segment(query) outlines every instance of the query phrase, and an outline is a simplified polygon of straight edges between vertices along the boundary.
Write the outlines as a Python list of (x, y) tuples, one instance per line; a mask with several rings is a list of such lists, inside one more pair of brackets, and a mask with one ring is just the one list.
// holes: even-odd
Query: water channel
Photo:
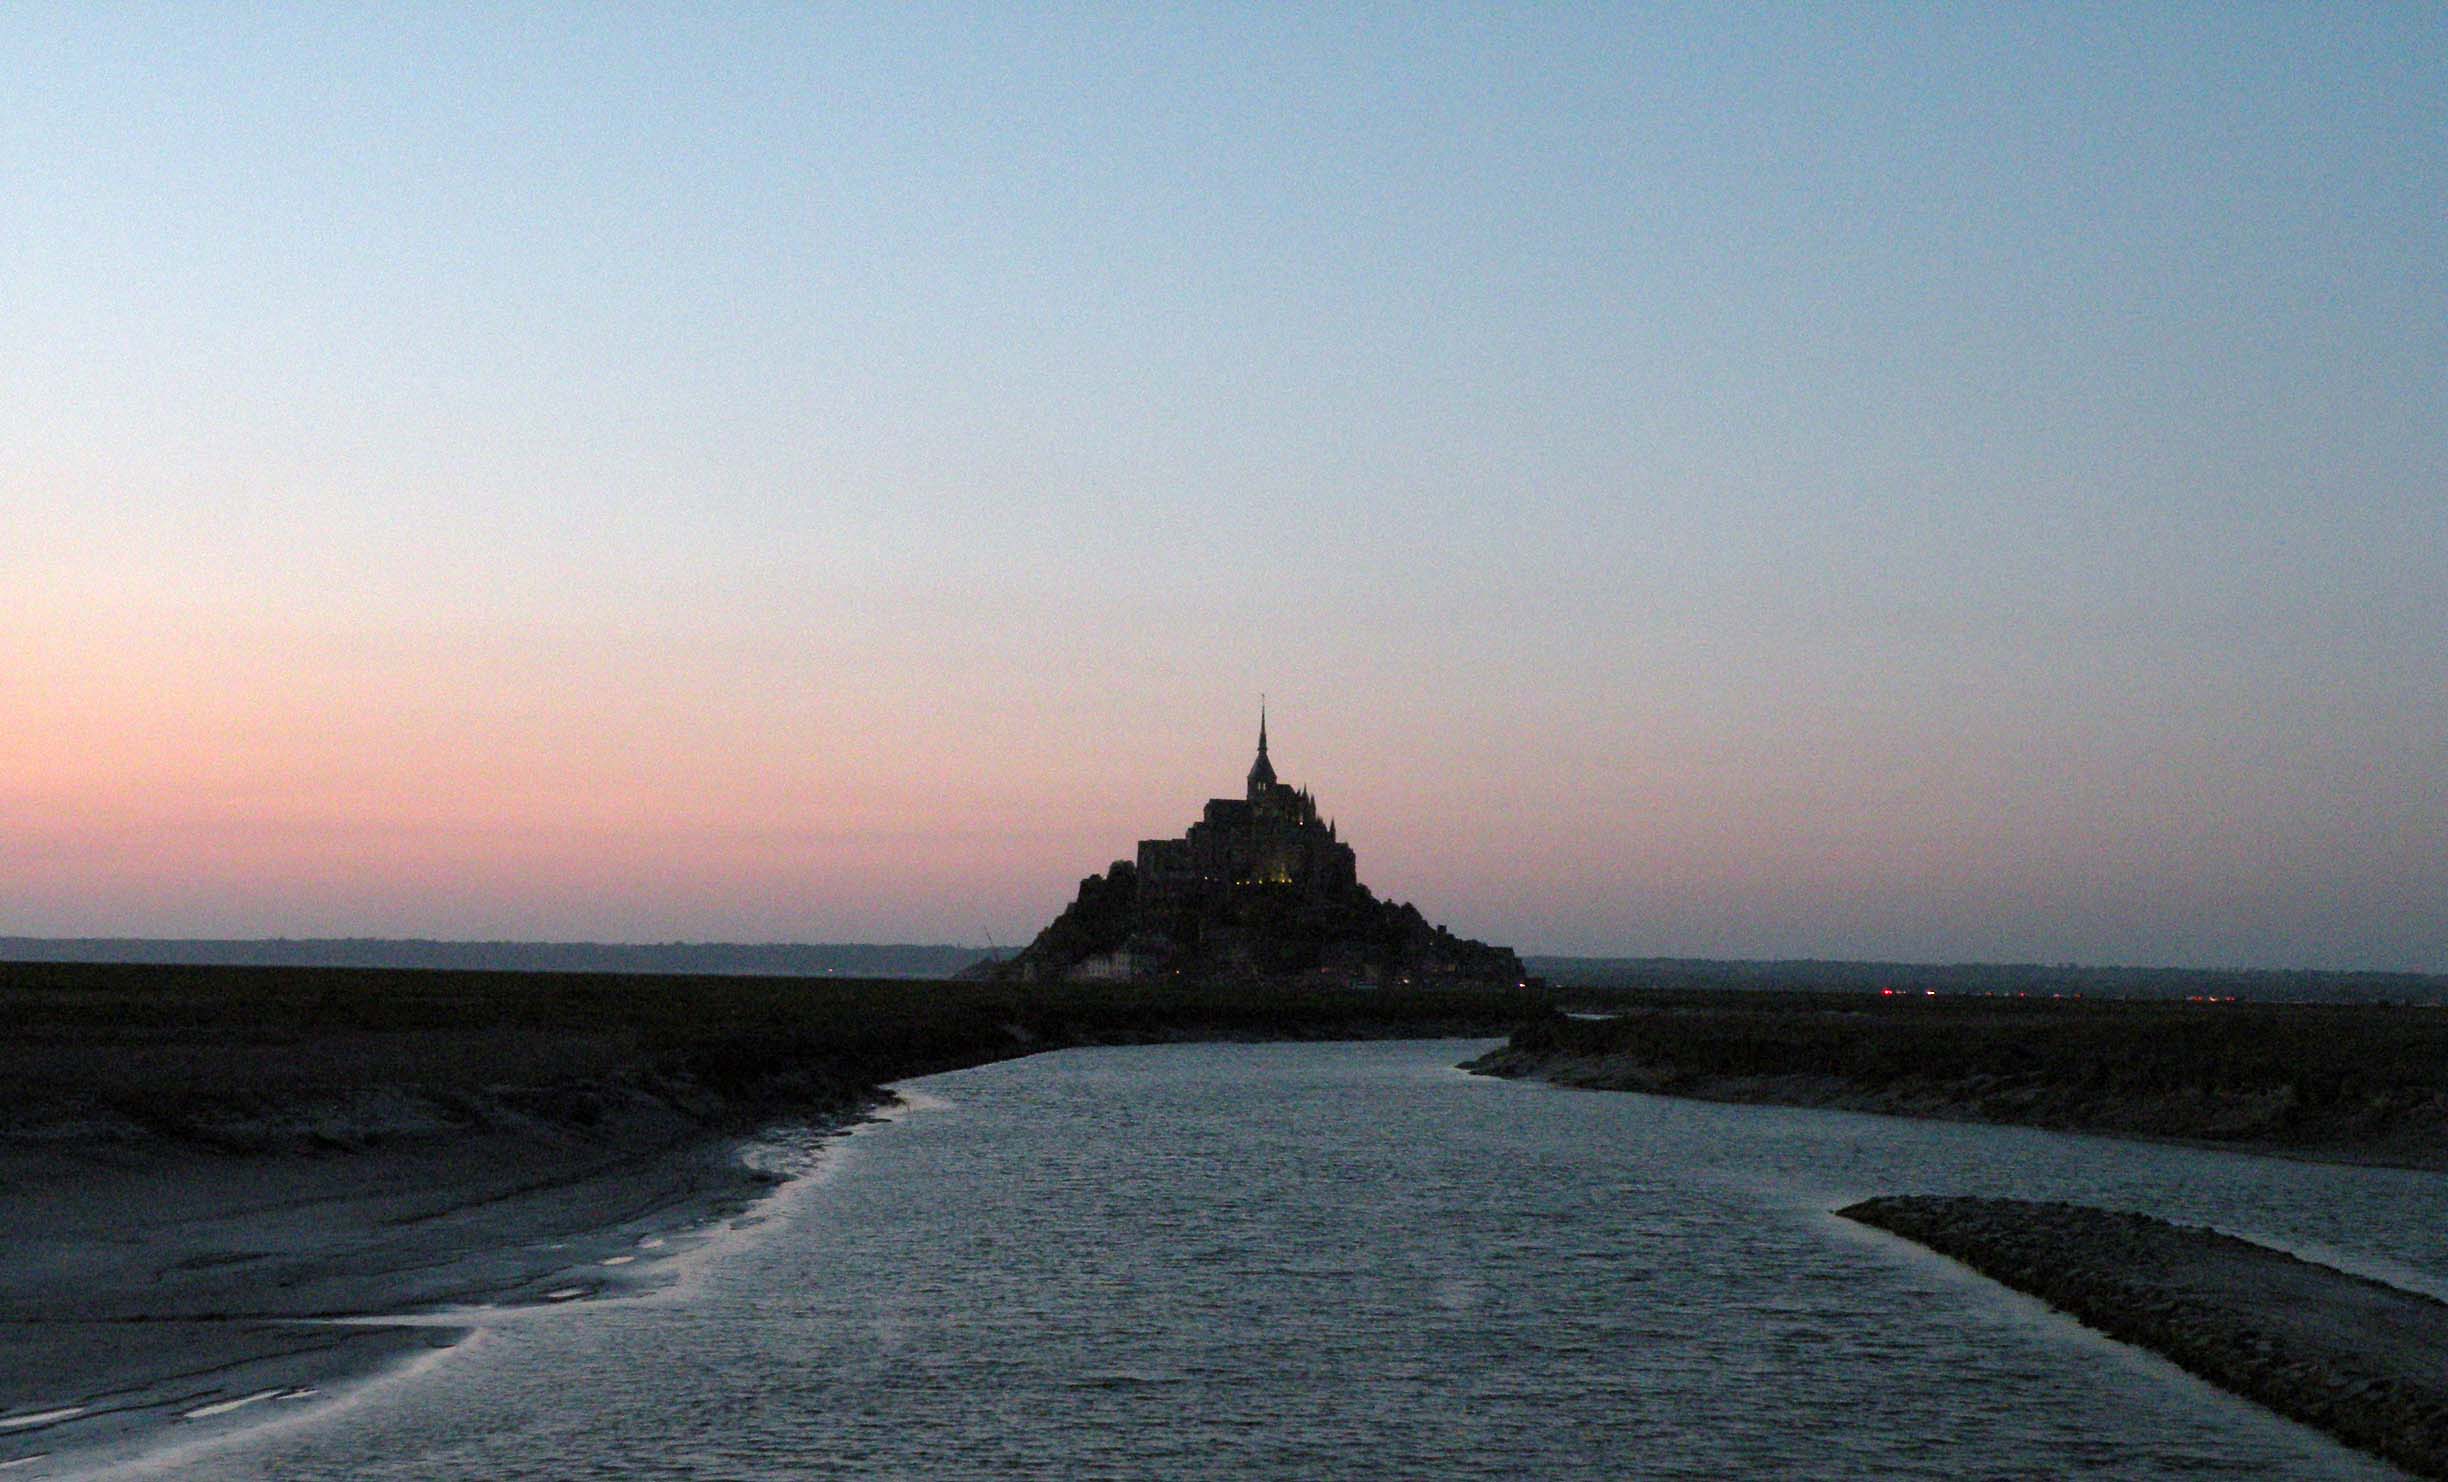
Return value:
[(418, 1373), (180, 1461), (180, 1475), (223, 1479), (1061, 1477), (2366, 1477), (2392, 1472), (1914, 1248), (1832, 1217), (1833, 1206), (1881, 1191), (2076, 1199), (2210, 1224), (2448, 1295), (2448, 1176), (2318, 1165), (2035, 1131), (1557, 1090), (1458, 1073), (1475, 1043), (1328, 1045), (1194, 1045), (1068, 1051), (916, 1081), (909, 1112), (833, 1145), (820, 1172), (777, 1195), (764, 1222), (667, 1297), (508, 1315)]

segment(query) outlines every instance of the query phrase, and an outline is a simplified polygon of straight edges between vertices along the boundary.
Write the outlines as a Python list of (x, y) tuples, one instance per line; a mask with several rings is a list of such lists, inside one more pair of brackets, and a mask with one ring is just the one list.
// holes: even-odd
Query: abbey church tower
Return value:
[(1262, 707), (1257, 753), (1247, 775), (1244, 799), (1210, 799), (1202, 816), (1181, 838), (1141, 841), (1135, 863), (1143, 885), (1159, 895), (1176, 900), (1212, 895), (1240, 885), (1292, 886), (1316, 896), (1330, 896), (1351, 888), (1357, 880), (1354, 852), (1337, 838), (1333, 823), (1321, 819), (1310, 793), (1279, 781), (1269, 755), (1266, 715)]

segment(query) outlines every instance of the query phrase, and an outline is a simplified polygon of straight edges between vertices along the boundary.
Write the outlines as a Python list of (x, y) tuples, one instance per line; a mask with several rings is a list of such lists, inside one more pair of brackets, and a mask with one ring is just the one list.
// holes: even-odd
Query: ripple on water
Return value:
[(686, 1302), (604, 1304), (575, 1321), (496, 1328), (487, 1343), (332, 1419), (226, 1450), (212, 1461), (222, 1478), (990, 1476), (1511, 1477), (2323, 1477), (2388, 1475), (2385, 1470), (1900, 1243), (1868, 1238), (1825, 1212), (1848, 1197), (1883, 1190), (2081, 1199), (2260, 1231), (2448, 1281), (2448, 1180), (1996, 1129), (1500, 1086), (1439, 1074), (1463, 1046), (1174, 1046), (1069, 1052), (927, 1080), (927, 1108), (852, 1138), (825, 1179), (792, 1189), (765, 1238), (718, 1261)]

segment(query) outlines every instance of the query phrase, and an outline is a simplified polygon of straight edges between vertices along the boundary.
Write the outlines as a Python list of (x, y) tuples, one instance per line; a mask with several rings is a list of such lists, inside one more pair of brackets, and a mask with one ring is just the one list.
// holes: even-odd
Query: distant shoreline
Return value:
[(1524, 954), (1526, 968), (1564, 988), (1596, 991), (1901, 994), (1947, 996), (2104, 998), (2134, 1000), (2227, 1000), (2266, 1003), (2388, 1003), (2448, 1005), (2448, 974), (2397, 971), (1993, 962), (1952, 963), (1824, 959), (1730, 960), (1684, 958), (1565, 957)]
[(616, 943), (394, 938), (55, 938), (0, 936), (0, 962), (340, 968), (476, 972), (571, 972), (646, 975), (690, 974), (923, 979), (946, 979), (996, 954), (988, 948), (938, 944), (788, 943)]
[[(0, 936), (0, 961), (549, 972), (948, 979), (977, 964), (1011, 955), (991, 946), (935, 943), (702, 942), (623, 943), (361, 937), (297, 938), (179, 938)], [(1877, 993), (1883, 990), (1989, 995), (2050, 994), (2146, 999), (2231, 996), (2259, 1002), (2448, 1003), (2448, 974), (2371, 970), (2232, 968), (2016, 963), (1944, 963), (1825, 959), (1720, 959), (1523, 954), (1526, 971), (1566, 989)]]

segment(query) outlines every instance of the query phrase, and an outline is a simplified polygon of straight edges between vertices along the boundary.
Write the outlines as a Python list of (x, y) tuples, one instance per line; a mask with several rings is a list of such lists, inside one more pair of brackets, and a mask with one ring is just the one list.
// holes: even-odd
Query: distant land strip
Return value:
[(2448, 1011), (2433, 1007), (1946, 996), (1621, 990), (1582, 1002), (1603, 1006), (1604, 1017), (1554, 1016), (1521, 1026), (1507, 1044), (1470, 1064), (1477, 1072), (1595, 1090), (1634, 1091), (1720, 1101), (1811, 1106), (2161, 1139), (2320, 1160), (2448, 1170)]
[(2401, 972), (2253, 968), (2200, 968), (2086, 965), (2074, 963), (1924, 963), (1822, 959), (1732, 960), (1660, 957), (1568, 957), (1524, 955), (1526, 969), (1562, 987), (1768, 991), (2069, 996), (2162, 999), (2234, 998), (2260, 1002), (2394, 1003), (2448, 1004), (2448, 975)]
[(0, 962), (65, 962), (437, 970), (441, 971), (830, 976), (865, 978), (949, 978), (991, 954), (988, 948), (937, 944), (667, 942), (646, 944), (499, 940), (467, 941), (403, 938), (61, 938), (0, 935)]
[[(666, 942), (624, 943), (398, 938), (184, 938), (0, 936), (0, 962), (88, 962), (660, 974), (947, 978), (1002, 952), (992, 947), (959, 944)], [(1561, 987), (1969, 994), (2053, 994), (2131, 998), (2220, 998), (2271, 1001), (2448, 1003), (2448, 976), (2399, 972), (2190, 968), (2024, 963), (1922, 963), (1807, 959), (1773, 960), (1526, 955), (1526, 970)]]
[(2090, 1327), (2163, 1356), (2196, 1375), (2428, 1478), (2448, 1478), (2448, 1304), (2204, 1228), (2180, 1226), (2148, 1216), (2065, 1204), (1954, 1197), (1881, 1197), (1836, 1211), (1840, 1215), (1916, 1242), (2070, 1314)]

